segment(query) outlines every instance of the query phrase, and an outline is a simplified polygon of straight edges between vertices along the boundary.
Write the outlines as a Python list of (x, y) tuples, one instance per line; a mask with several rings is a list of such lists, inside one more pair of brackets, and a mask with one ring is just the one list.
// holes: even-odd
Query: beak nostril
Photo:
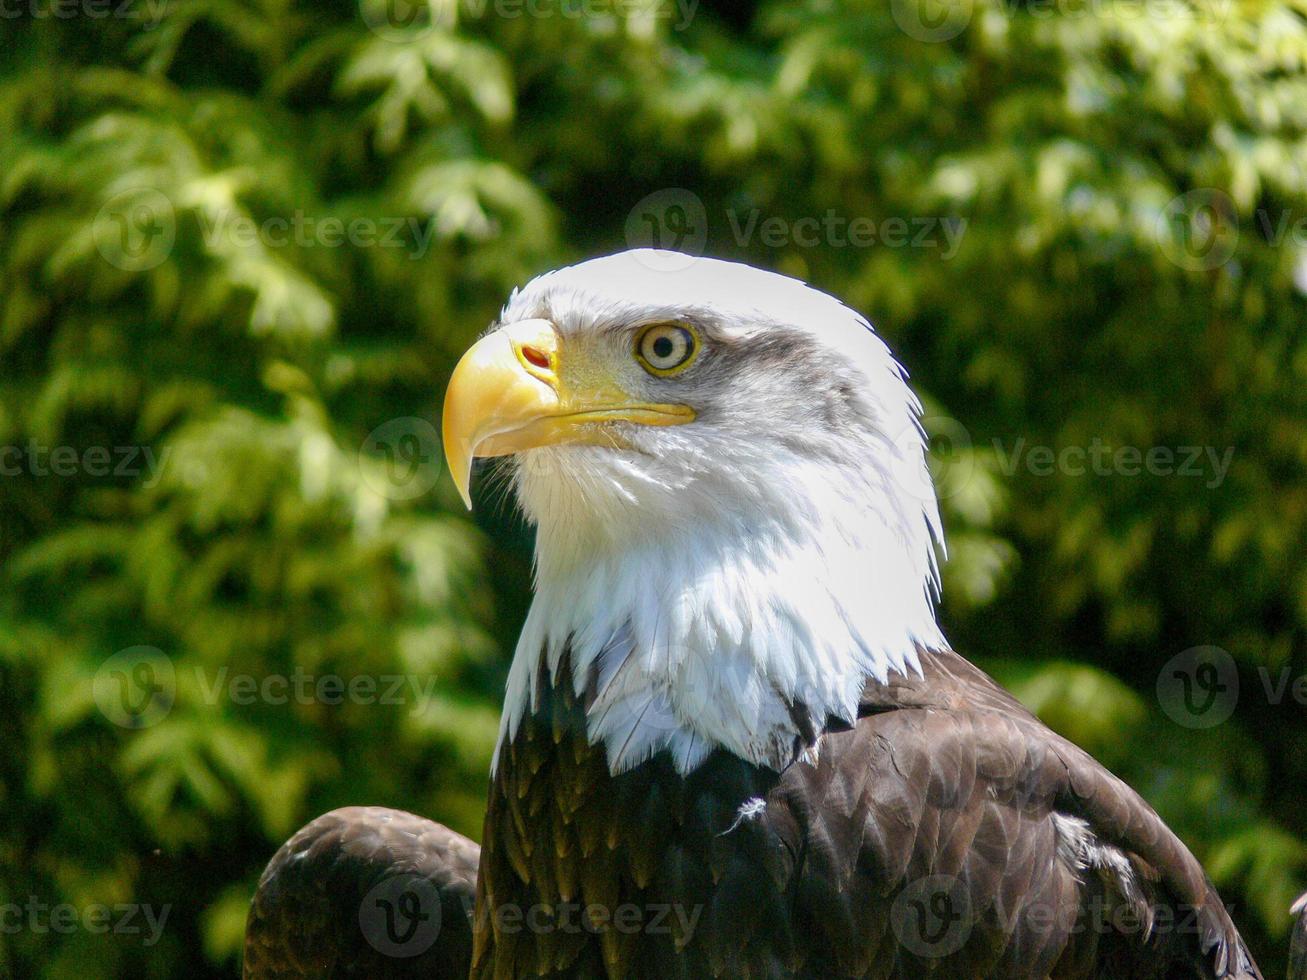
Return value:
[(549, 357), (547, 353), (536, 347), (529, 345), (523, 345), (521, 349), (524, 359), (537, 368), (546, 369), (550, 367)]

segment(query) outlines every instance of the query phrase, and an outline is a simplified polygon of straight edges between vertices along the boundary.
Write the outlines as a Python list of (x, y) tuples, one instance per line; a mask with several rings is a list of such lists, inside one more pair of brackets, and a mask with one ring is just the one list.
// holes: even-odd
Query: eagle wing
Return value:
[(1051, 731), (979, 669), (951, 651), (922, 653), (922, 673), (867, 685), (854, 730), (823, 737), (816, 766), (797, 764), (776, 789), (774, 801), (802, 825), (801, 837), (817, 842), (805, 859), (816, 864), (798, 880), (840, 880), (842, 855), (858, 852), (858, 870), (836, 889), (833, 913), (816, 918), (811, 927), (830, 925), (829, 939), (870, 936), (849, 966), (859, 971), (884, 955), (905, 956), (954, 976), (1027, 976), (1255, 978), (1261, 977), (1231, 919), (1198, 862), (1142, 798), (1085, 752)]
[(442, 825), (407, 812), (377, 807), (347, 807), (324, 814), (302, 828), (275, 853), (260, 880), (247, 921), (244, 954), (244, 980), (327, 980), (363, 977), (384, 980), (467, 978), (472, 946), (471, 922), (480, 849), (474, 842)]

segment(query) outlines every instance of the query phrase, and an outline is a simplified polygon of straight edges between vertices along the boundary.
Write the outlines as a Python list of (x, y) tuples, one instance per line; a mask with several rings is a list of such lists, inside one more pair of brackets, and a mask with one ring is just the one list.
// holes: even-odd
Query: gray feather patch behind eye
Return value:
[[(717, 353), (710, 370), (714, 387), (722, 392), (731, 386), (767, 399), (775, 409), (777, 402), (789, 401), (784, 411), (793, 419), (811, 419), (831, 435), (844, 439), (861, 431), (870, 436), (876, 427), (876, 411), (858, 394), (863, 382), (855, 375), (846, 359), (816, 341), (810, 334), (780, 326), (771, 326), (764, 332), (750, 335), (712, 338), (708, 346)], [(810, 451), (821, 452), (823, 443), (804, 443)], [(810, 431), (801, 433), (804, 439), (814, 434)]]

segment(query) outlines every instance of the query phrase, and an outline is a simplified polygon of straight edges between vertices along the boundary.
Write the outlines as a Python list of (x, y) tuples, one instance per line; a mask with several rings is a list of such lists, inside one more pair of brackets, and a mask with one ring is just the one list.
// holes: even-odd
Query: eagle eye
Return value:
[(682, 324), (657, 324), (647, 328), (638, 336), (635, 353), (637, 358), (645, 369), (656, 376), (666, 377), (680, 373), (692, 363), (698, 352), (699, 344), (698, 336), (692, 328)]

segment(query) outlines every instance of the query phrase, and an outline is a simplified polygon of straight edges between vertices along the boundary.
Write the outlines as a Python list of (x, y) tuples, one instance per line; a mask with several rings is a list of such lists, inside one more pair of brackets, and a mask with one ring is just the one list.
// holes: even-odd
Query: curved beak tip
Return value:
[(461, 476), (457, 475), (454, 476), (454, 482), (460, 496), (468, 511), (473, 510), (473, 503), (470, 491), (470, 482), (471, 472), (469, 467), (467, 473)]
[(446, 463), (452, 480), (463, 502), (469, 511), (473, 509), (473, 505), (470, 488), (474, 448), (464, 440), (459, 438), (451, 432), (452, 427), (446, 417), (443, 436)]

